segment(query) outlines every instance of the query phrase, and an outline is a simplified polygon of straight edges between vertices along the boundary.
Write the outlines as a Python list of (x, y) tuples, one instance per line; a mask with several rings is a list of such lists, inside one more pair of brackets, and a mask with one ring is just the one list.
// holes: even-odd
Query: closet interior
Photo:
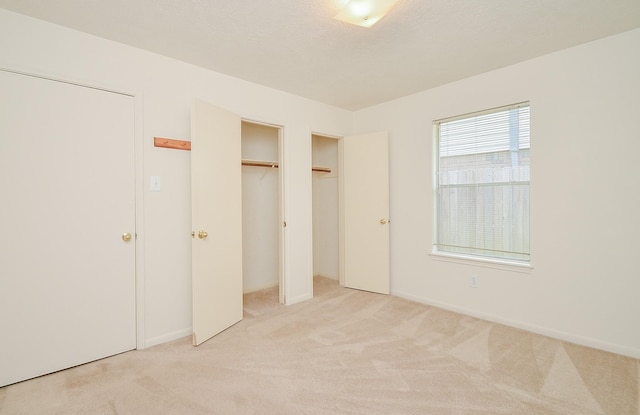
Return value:
[(339, 277), (339, 175), (338, 138), (324, 136), (317, 134), (312, 134), (312, 159), (313, 171), (312, 175), (313, 221), (313, 270), (314, 276), (324, 277), (338, 281)]
[[(243, 121), (241, 133), (242, 147), (243, 261), (243, 293), (249, 293), (279, 286), (282, 280), (282, 209), (281, 205), (282, 195), (281, 185), (282, 181), (280, 163), (281, 127)], [(313, 257), (313, 275), (339, 281), (339, 184), (338, 139), (313, 133), (312, 137), (312, 173)]]
[(281, 279), (281, 181), (280, 156), (281, 127), (243, 121), (241, 131), (243, 231), (243, 292), (248, 293), (279, 286)]

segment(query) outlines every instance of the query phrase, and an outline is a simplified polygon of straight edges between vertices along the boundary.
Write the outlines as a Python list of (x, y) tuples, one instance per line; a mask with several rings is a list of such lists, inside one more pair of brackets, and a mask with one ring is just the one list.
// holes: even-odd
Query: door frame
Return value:
[(36, 72), (16, 67), (8, 67), (0, 66), (0, 71), (56, 82), (132, 97), (134, 101), (134, 142), (132, 148), (134, 160), (134, 214), (135, 228), (134, 232), (135, 254), (135, 294), (136, 350), (145, 349), (145, 324), (144, 317), (145, 305), (144, 301), (145, 295), (144, 273), (145, 269), (144, 258), (145, 246), (144, 229), (144, 174), (142, 158), (144, 148), (143, 135), (143, 94), (141, 90), (133, 91), (128, 88), (115, 87), (111, 85), (84, 82), (65, 77), (58, 77), (42, 72)]
[(278, 300), (280, 304), (288, 304), (287, 300), (291, 297), (289, 292), (288, 265), (286, 261), (286, 253), (288, 249), (287, 240), (286, 215), (288, 203), (287, 202), (286, 180), (285, 143), (285, 127), (282, 125), (252, 119), (241, 116), (241, 123), (247, 123), (276, 129), (278, 132), (278, 187), (279, 219), (280, 223), (279, 230), (279, 271), (278, 280), (279, 290)]

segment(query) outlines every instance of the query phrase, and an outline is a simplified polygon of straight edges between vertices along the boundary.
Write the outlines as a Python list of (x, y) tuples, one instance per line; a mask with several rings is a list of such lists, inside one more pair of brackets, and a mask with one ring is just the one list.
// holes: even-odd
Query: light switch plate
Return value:
[(474, 288), (478, 288), (479, 286), (479, 278), (476, 276), (472, 276), (470, 279), (470, 287)]
[(151, 176), (150, 179), (150, 190), (156, 192), (161, 191), (161, 180), (160, 176)]

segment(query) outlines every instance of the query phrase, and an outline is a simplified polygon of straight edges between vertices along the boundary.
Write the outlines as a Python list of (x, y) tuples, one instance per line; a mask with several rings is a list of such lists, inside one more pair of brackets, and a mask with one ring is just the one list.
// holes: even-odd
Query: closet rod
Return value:
[(274, 168), (278, 168), (279, 166), (280, 165), (276, 162), (261, 161), (253, 160), (242, 160), (242, 165), (245, 166), (267, 167)]
[[(279, 164), (276, 162), (263, 161), (253, 160), (242, 160), (242, 165), (245, 166), (266, 167), (273, 168), (279, 168)], [(312, 171), (320, 172), (329, 173), (331, 172), (331, 168), (325, 167), (321, 167), (313, 166)]]

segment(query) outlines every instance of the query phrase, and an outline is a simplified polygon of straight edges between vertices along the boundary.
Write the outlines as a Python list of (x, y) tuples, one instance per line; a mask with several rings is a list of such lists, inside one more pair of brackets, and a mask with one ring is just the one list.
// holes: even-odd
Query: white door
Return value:
[[(0, 188), (2, 192), (0, 207), (0, 325), (2, 333), (0, 344), (0, 386), (42, 375), (136, 348), (135, 262), (134, 98), (126, 95), (8, 72), (0, 71)], [(125, 233), (133, 236), (126, 242), (122, 237)]]
[(192, 110), (191, 152), (192, 194), (192, 262), (193, 344), (198, 345), (241, 320), (243, 315), (242, 288), (242, 203), (241, 148), (241, 120), (239, 116), (201, 101), (195, 101)]
[(342, 273), (346, 287), (386, 294), (390, 291), (389, 262), (389, 219), (388, 136), (387, 132), (381, 132), (348, 137), (340, 139), (341, 177), (342, 219), (341, 223), (342, 233), (343, 269)]

